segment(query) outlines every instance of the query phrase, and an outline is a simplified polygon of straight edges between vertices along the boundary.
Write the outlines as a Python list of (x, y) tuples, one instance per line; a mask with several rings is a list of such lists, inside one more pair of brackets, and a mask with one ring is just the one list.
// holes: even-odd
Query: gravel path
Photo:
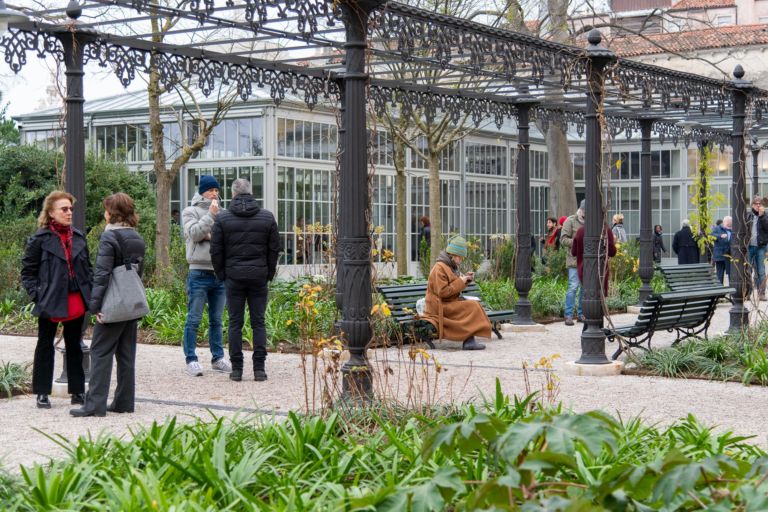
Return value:
[[(388, 378), (386, 383), (377, 378), (377, 389), (419, 405), (429, 401), (462, 401), (493, 395), (497, 376), (505, 392), (523, 394), (526, 388), (522, 362), (534, 363), (543, 356), (560, 355), (553, 363), (559, 379), (559, 401), (576, 411), (601, 409), (624, 417), (641, 416), (651, 423), (668, 423), (692, 413), (702, 422), (745, 435), (754, 435), (756, 444), (768, 446), (768, 388), (729, 383), (630, 376), (602, 377), (598, 378), (573, 376), (562, 371), (565, 362), (577, 359), (580, 353), (579, 326), (567, 327), (562, 323), (549, 324), (545, 333), (505, 333), (504, 339), (487, 341), (487, 351), (465, 353), (457, 350), (437, 350), (429, 352), (444, 368), (437, 377), (433, 369), (424, 374), (422, 368), (396, 349), (376, 350), (373, 355), (378, 368), (391, 370), (376, 372)], [(176, 415), (183, 422), (210, 415), (257, 414), (267, 417), (283, 417), (288, 411), (302, 409), (305, 397), (300, 356), (293, 354), (270, 354), (267, 363), (269, 381), (260, 383), (248, 380), (238, 383), (231, 382), (226, 375), (207, 371), (202, 378), (185, 376), (181, 347), (139, 345), (137, 359), (137, 405), (135, 414), (109, 414), (104, 418), (75, 419), (69, 415), (69, 399), (52, 397), (52, 410), (37, 410), (32, 396), (22, 396), (0, 401), (0, 463), (7, 469), (18, 472), (18, 466), (62, 456), (64, 450), (48, 436), (60, 435), (68, 439), (105, 432), (130, 436), (130, 430)], [(28, 337), (0, 336), (0, 361), (28, 362), (32, 360), (35, 340)], [(728, 306), (719, 306), (710, 333), (723, 332), (728, 326)], [(533, 370), (527, 373), (532, 389), (541, 389), (545, 373)], [(634, 315), (614, 315), (615, 325), (634, 322)], [(653, 339), (656, 346), (670, 344), (671, 334)], [(204, 369), (208, 370), (207, 349), (198, 349)], [(249, 377), (251, 369), (247, 360), (245, 376)], [(609, 344), (606, 350), (610, 356), (615, 345)], [(418, 378), (407, 380), (406, 374), (415, 374)], [(61, 370), (58, 359), (56, 373)]]

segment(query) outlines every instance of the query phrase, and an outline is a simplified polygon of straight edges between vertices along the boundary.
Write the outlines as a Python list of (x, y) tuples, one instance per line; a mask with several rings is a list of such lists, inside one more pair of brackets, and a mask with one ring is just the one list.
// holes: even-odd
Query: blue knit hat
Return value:
[(201, 195), (205, 192), (209, 190), (214, 188), (216, 189), (220, 189), (220, 186), (218, 182), (215, 177), (208, 175), (204, 175), (200, 177), (198, 191)]
[(463, 237), (459, 236), (455, 236), (449, 240), (448, 244), (446, 248), (446, 252), (450, 254), (463, 257), (467, 257), (468, 251), (468, 246), (467, 242)]

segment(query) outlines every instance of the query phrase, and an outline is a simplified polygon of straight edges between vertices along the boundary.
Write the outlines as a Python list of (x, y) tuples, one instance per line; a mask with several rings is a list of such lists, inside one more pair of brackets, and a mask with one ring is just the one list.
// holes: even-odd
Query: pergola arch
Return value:
[[(751, 86), (739, 65), (732, 80), (718, 80), (621, 59), (602, 46), (599, 31), (589, 33), (587, 48), (565, 45), (385, 0), (192, 0), (187, 11), (157, 4), (155, 0), (90, 0), (80, 9), (26, 10), (31, 21), (14, 24), (0, 42), (6, 64), (16, 73), (25, 65), (29, 54), (52, 55), (65, 64), (68, 76), (66, 169), (83, 169), (82, 109), (83, 65), (89, 61), (112, 67), (124, 87), (157, 63), (165, 85), (171, 87), (179, 80), (194, 78), (207, 97), (217, 82), (234, 84), (243, 101), (257, 88), (267, 89), (277, 104), (289, 93), (301, 94), (310, 110), (322, 100), (337, 102), (342, 112), (338, 255), (338, 300), (342, 315), (341, 328), (350, 347), (351, 359), (344, 367), (346, 392), (358, 397), (371, 394), (370, 370), (364, 350), (370, 339), (370, 242), (366, 220), (367, 186), (366, 104), (370, 101), (379, 115), (391, 104), (420, 109), (428, 117), (440, 112), (455, 120), (467, 115), (476, 125), (489, 118), (499, 127), (508, 119), (518, 124), (518, 240), (516, 285), (520, 295), (518, 322), (530, 323), (530, 225), (526, 210), (528, 202), (528, 128), (531, 121), (569, 125), (586, 134), (586, 192), (588, 205), (585, 244), (585, 309), (588, 326), (582, 336), (582, 363), (608, 363), (605, 355), (598, 257), (604, 207), (600, 194), (600, 145), (604, 129), (612, 136), (641, 134), (641, 292), (647, 295), (652, 274), (650, 208), (650, 144), (652, 131), (663, 141), (733, 146), (733, 189), (731, 203), (734, 214), (734, 306), (731, 311), (731, 329), (740, 329), (747, 325), (748, 313), (743, 303), (749, 284), (744, 263), (747, 244), (745, 158), (746, 119), (750, 118), (752, 134), (768, 133), (762, 124), (762, 113), (768, 106), (768, 92)], [(144, 27), (152, 12), (178, 17), (185, 22), (168, 33), (169, 38), (199, 32), (213, 37), (186, 44), (153, 41)], [(277, 38), (290, 43), (280, 60), (270, 58), (269, 47), (223, 52), (218, 47)], [(66, 184), (76, 197), (84, 198), (84, 180), (74, 172)], [(60, 25), (47, 21), (65, 12), (77, 19), (80, 11), (93, 17)], [(413, 72), (411, 80), (393, 80), (390, 65), (396, 63)], [(306, 56), (306, 48), (330, 48), (334, 55)], [(476, 90), (457, 89), (457, 85), (470, 77)], [(439, 81), (430, 80), (428, 71), (448, 72)], [(100, 16), (107, 8), (119, 10), (118, 16)], [(119, 33), (125, 27), (134, 27), (132, 36)]]

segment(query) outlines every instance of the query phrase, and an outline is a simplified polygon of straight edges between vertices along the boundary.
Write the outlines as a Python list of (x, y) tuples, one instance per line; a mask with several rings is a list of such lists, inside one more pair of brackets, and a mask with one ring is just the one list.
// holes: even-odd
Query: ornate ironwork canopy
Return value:
[[(203, 93), (210, 94), (218, 81), (234, 84), (245, 101), (256, 87), (268, 89), (277, 103), (288, 93), (302, 95), (310, 108), (325, 98), (338, 98), (338, 78), (344, 71), (345, 28), (338, 3), (321, 0), (192, 0), (182, 9), (162, 5), (154, 0), (86, 0), (76, 29), (94, 31), (85, 49), (85, 60), (112, 67), (119, 80), (126, 86), (149, 67), (150, 59), (158, 59), (164, 84), (171, 87), (178, 80), (194, 77)], [(540, 122), (570, 124), (583, 131), (584, 97), (588, 90), (587, 75), (588, 49), (565, 45), (397, 3), (372, 1), (375, 8), (368, 22), (369, 47), (367, 65), (370, 82), (369, 97), (379, 113), (390, 103), (405, 109), (421, 108), (427, 117), (442, 111), (457, 121), (466, 116), (476, 124), (491, 119), (499, 126), (516, 115), (515, 105), (522, 97), (539, 105), (533, 114)], [(723, 144), (729, 141), (732, 81), (712, 79), (621, 59), (602, 49), (609, 61), (607, 65), (603, 108), (610, 135), (639, 133), (639, 119), (645, 115), (656, 119), (653, 129), (662, 141), (711, 141)], [(13, 6), (30, 14), (30, 22), (16, 25), (0, 42), (7, 64), (18, 73), (30, 54), (52, 54), (63, 60), (61, 42), (51, 34), (72, 26), (63, 9), (32, 9)], [(768, 92), (753, 88), (749, 90), (748, 125), (754, 131), (762, 131), (762, 113), (768, 105)], [(177, 20), (160, 42), (153, 34), (150, 22), (151, 14), (169, 15)]]

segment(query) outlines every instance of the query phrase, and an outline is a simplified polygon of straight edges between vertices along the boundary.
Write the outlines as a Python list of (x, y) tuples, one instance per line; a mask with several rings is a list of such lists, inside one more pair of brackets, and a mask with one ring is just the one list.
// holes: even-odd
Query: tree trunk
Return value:
[(551, 124), (546, 134), (546, 144), (548, 155), (548, 172), (550, 188), (550, 201), (549, 210), (551, 215), (557, 217), (574, 214), (577, 208), (573, 175), (571, 171), (572, 165), (566, 133), (559, 125)]
[(409, 257), (407, 249), (407, 215), (406, 204), (407, 176), (405, 170), (405, 143), (398, 137), (393, 137), (394, 149), (394, 164), (396, 171), (396, 221), (397, 275), (408, 275), (408, 265)]
[(430, 268), (434, 265), (437, 257), (442, 248), (442, 235), (443, 231), (442, 226), (440, 185), (439, 162), (439, 153), (430, 150), (428, 163), (429, 173), (429, 203), (431, 230), (430, 261)]
[(160, 96), (159, 73), (154, 62), (150, 70), (148, 88), (148, 100), (149, 120), (152, 143), (154, 171), (156, 179), (156, 209), (155, 258), (156, 258), (155, 275), (159, 276), (166, 275), (165, 269), (170, 265), (169, 257), (170, 221), (169, 209), (170, 199), (170, 189), (172, 181), (166, 168), (166, 156), (163, 143), (164, 139), (164, 128), (160, 116)]

